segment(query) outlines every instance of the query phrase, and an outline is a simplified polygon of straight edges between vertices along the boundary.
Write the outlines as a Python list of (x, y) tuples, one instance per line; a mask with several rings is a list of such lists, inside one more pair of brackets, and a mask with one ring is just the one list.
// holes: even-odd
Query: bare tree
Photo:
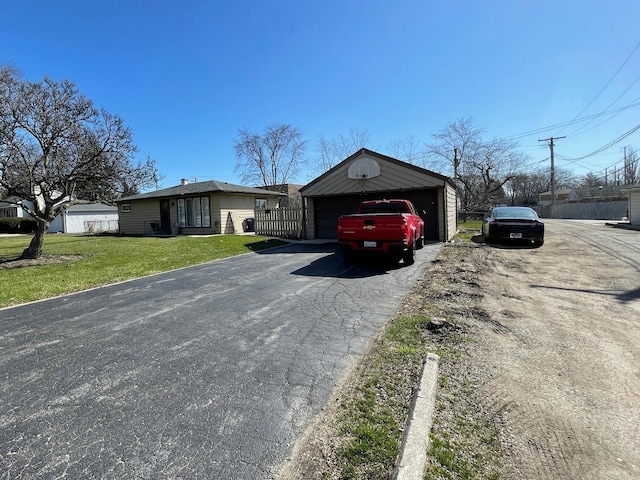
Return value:
[(36, 220), (37, 228), (28, 248), (22, 253), (22, 257), (31, 259), (40, 257), (46, 231), (55, 217), (73, 205), (86, 200), (83, 195), (94, 201), (110, 201), (119, 196), (126, 185), (129, 189), (150, 186), (153, 178), (158, 176), (153, 159), (135, 164), (131, 160), (136, 150), (132, 140), (132, 134), (121, 118), (95, 106), (92, 101), (80, 94), (74, 84), (67, 80), (58, 82), (45, 77), (41, 82), (24, 81), (17, 70), (4, 66), (0, 70), (0, 186), (5, 194), (20, 199), (23, 208)]
[(475, 126), (473, 119), (459, 119), (454, 122), (449, 124), (442, 130), (432, 136), (436, 142), (425, 145), (428, 161), (433, 165), (440, 165), (439, 170), (446, 172), (455, 179), (458, 177), (458, 170), (462, 162), (468, 158), (474, 158), (481, 142), (484, 130)]
[[(514, 177), (505, 184), (505, 191), (508, 201), (511, 205), (533, 205), (537, 203), (539, 194), (551, 190), (551, 176), (549, 167), (540, 167), (533, 170), (516, 174)], [(556, 168), (554, 173), (556, 184), (559, 188), (570, 188), (576, 186), (576, 181), (571, 172), (560, 168)]]
[(433, 135), (435, 142), (426, 146), (427, 155), (435, 162), (439, 162), (451, 174), (458, 187), (464, 213), (485, 210), (493, 203), (504, 197), (504, 185), (522, 170), (527, 157), (517, 150), (518, 143), (498, 138), (485, 142), (482, 137), (484, 130), (476, 127), (472, 119), (460, 119)]
[(580, 186), (583, 187), (593, 187), (597, 188), (603, 185), (603, 181), (601, 177), (598, 176), (592, 172), (589, 172), (582, 178)]
[(637, 154), (632, 146), (625, 147), (624, 170), (624, 185), (632, 185), (637, 183), (640, 179), (638, 173), (638, 163), (639, 163)]
[(270, 186), (288, 183), (297, 173), (304, 161), (304, 155), (306, 147), (306, 141), (299, 130), (288, 124), (274, 124), (265, 128), (262, 135), (254, 133), (245, 127), (239, 130), (235, 145), (236, 159), (235, 172), (239, 174), (244, 184)]
[(331, 139), (326, 139), (321, 135), (316, 145), (317, 157), (317, 161), (313, 164), (311, 169), (318, 175), (319, 175), (329, 170), (342, 161), (357, 151), (367, 146), (370, 142), (370, 137), (367, 130), (362, 130), (357, 127), (351, 127), (347, 133), (340, 134), (337, 138)]
[(410, 135), (402, 139), (393, 141), (392, 141), (388, 148), (390, 155), (395, 158), (416, 165), (425, 165), (425, 153), (424, 148), (420, 140), (418, 140), (414, 135)]

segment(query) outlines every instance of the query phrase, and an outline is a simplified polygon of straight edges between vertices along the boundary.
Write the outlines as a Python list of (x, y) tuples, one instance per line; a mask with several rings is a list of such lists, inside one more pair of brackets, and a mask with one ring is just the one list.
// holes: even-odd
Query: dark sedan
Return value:
[(482, 225), (482, 232), (484, 236), (485, 242), (502, 240), (517, 241), (529, 241), (535, 246), (542, 246), (544, 242), (544, 224), (534, 210), (528, 207), (495, 207)]

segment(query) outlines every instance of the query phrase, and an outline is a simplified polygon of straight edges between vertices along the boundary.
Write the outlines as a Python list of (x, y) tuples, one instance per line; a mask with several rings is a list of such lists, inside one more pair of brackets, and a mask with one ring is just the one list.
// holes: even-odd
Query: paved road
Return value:
[(262, 479), (271, 478), (310, 418), (320, 410), (351, 361), (364, 351), (373, 335), (395, 312), (404, 296), (441, 249), (438, 243), (418, 251), (416, 265), (402, 268), (347, 266), (333, 245), (296, 245), (255, 253), (37, 303), (0, 310), (0, 478), (151, 478)]

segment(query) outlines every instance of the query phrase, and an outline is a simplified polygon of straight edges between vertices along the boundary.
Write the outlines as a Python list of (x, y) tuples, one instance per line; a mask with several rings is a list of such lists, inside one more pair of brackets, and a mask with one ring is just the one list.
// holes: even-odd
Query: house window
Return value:
[(201, 210), (200, 206), (201, 206), (200, 198), (195, 198), (193, 199), (187, 199), (187, 209), (189, 214), (189, 218), (191, 221), (191, 225), (197, 227), (201, 227), (202, 222), (201, 221)]
[(256, 198), (255, 201), (255, 209), (267, 209), (267, 200), (265, 199)]
[(184, 199), (179, 199), (178, 202), (178, 212), (179, 224), (182, 228), (186, 226), (186, 224), (185, 202)]
[(129, 203), (123, 203), (121, 206), (121, 212), (131, 212), (131, 204)]
[(0, 209), (0, 217), (10, 217), (10, 218), (18, 216), (17, 207), (8, 207), (6, 208)]
[(178, 199), (178, 213), (179, 223), (181, 227), (211, 227), (209, 200), (209, 197), (195, 197), (197, 198)]
[(209, 197), (202, 197), (201, 199), (202, 221), (202, 227), (210, 227), (211, 225), (210, 214), (209, 201)]

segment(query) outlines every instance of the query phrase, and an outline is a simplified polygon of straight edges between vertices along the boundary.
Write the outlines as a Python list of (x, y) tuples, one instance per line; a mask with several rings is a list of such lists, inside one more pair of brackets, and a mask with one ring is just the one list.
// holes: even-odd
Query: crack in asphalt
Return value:
[(366, 350), (375, 332), (394, 314), (405, 294), (440, 248), (424, 249), (414, 267), (402, 268), (346, 266), (333, 245), (319, 250), (300, 246), (257, 254), (246, 255), (47, 301), (0, 310), (0, 478), (141, 478), (180, 477), (270, 479), (312, 417), (320, 411), (348, 365)]

